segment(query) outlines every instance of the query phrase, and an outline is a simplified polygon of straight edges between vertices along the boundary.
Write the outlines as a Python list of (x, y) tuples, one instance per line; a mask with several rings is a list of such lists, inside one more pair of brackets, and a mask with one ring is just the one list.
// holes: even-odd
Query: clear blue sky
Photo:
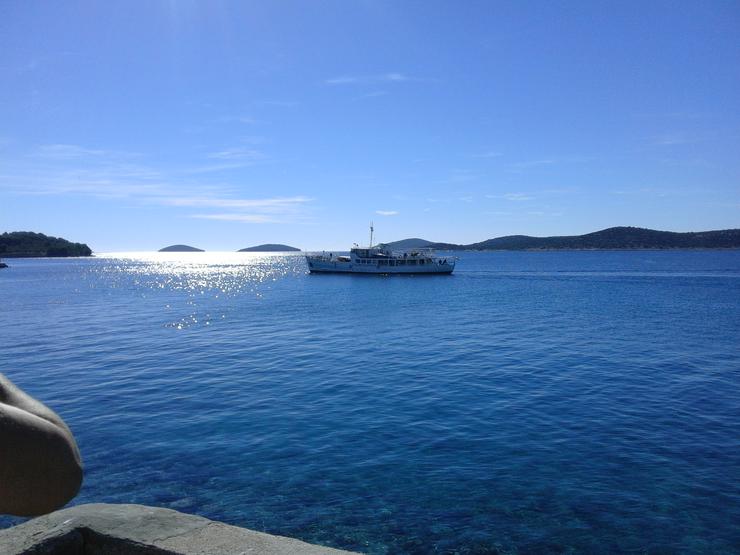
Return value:
[(734, 1), (668, 2), (323, 1), (287, 2), (160, 1), (48, 2), (0, 1), (0, 231), (33, 230), (89, 243), (95, 251), (155, 249), (176, 242), (213, 250), (230, 250), (265, 242), (281, 242), (308, 249), (334, 249), (365, 241), (371, 219), (381, 242), (410, 237), (465, 243), (507, 234), (578, 234), (621, 224), (679, 231), (740, 227), (740, 3)]

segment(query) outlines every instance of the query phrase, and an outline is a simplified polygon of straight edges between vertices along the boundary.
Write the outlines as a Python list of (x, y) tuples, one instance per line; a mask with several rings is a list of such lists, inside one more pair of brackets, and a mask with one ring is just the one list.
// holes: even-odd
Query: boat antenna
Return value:
[(370, 245), (368, 246), (372, 247), (373, 243), (373, 234), (374, 230), (373, 226), (373, 222), (371, 220), (370, 227)]

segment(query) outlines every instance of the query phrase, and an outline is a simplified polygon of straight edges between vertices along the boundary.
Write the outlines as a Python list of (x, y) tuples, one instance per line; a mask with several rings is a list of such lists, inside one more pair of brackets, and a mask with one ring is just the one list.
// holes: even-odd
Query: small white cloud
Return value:
[(447, 180), (448, 183), (456, 183), (472, 181), (478, 179), (479, 175), (472, 170), (466, 169), (453, 169), (450, 176)]
[(264, 154), (260, 151), (249, 147), (235, 147), (233, 148), (229, 148), (221, 151), (209, 153), (208, 156), (209, 158), (225, 160), (254, 161), (261, 160), (265, 158)]
[(511, 164), (509, 171), (518, 173), (526, 169), (557, 164), (581, 164), (586, 163), (592, 160), (591, 158), (583, 156), (569, 156), (565, 157), (555, 157), (538, 159)]
[(535, 167), (545, 165), (549, 165), (554, 164), (558, 161), (552, 157), (547, 159), (543, 159), (521, 162), (514, 164), (514, 167), (519, 168), (524, 168)]
[(224, 221), (231, 221), (257, 224), (294, 222), (303, 220), (305, 215), (304, 205), (312, 200), (307, 197), (300, 196), (296, 197), (258, 199), (237, 199), (202, 197), (168, 199), (168, 204), (176, 206), (186, 206), (204, 208), (219, 208), (231, 210), (233, 212), (202, 213), (190, 215), (191, 218)]
[(395, 82), (406, 81), (410, 79), (404, 75), (400, 73), (388, 73), (382, 77), (382, 80), (391, 81), (397, 81)]
[(259, 214), (224, 213), (222, 214), (196, 214), (188, 216), (191, 218), (224, 221), (233, 221), (247, 223), (263, 224), (266, 223), (277, 223), (279, 221), (270, 216)]
[(120, 156), (132, 156), (132, 153), (119, 152), (100, 149), (93, 149), (71, 144), (50, 144), (38, 147), (36, 154), (40, 157), (59, 160), (66, 159), (71, 159), (97, 157)]
[(482, 158), (486, 159), (495, 158), (503, 156), (503, 153), (498, 151), (486, 151), (481, 153), (475, 154), (472, 155), (473, 158)]
[(256, 101), (255, 104), (263, 106), (286, 107), (294, 107), (298, 105), (298, 102), (294, 101), (274, 100), (263, 100), (259, 101)]
[(355, 100), (360, 100), (364, 99), (375, 98), (388, 95), (388, 91), (379, 90), (378, 91), (374, 91), (369, 93), (358, 96)]
[(187, 175), (195, 175), (213, 173), (243, 168), (246, 166), (251, 165), (251, 163), (235, 161), (236, 162), (231, 162), (203, 165), (187, 168), (181, 168), (178, 172)]
[(352, 84), (356, 83), (360, 81), (360, 77), (346, 76), (342, 76), (340, 77), (336, 77), (324, 80), (327, 85), (337, 85)]
[(395, 72), (390, 72), (390, 73), (371, 75), (346, 75), (330, 78), (325, 80), (325, 84), (330, 85), (350, 85), (357, 84), (380, 83), (384, 82), (391, 83), (407, 82), (413, 79), (401, 73)]
[(502, 195), (486, 194), (485, 197), (491, 199), (503, 199), (511, 201), (526, 201), (533, 200), (535, 197), (530, 194), (516, 192), (518, 193), (507, 193)]
[(221, 124), (224, 123), (239, 123), (247, 125), (253, 125), (259, 123), (257, 120), (250, 116), (238, 115), (226, 115), (210, 120), (213, 123)]
[(161, 199), (163, 203), (175, 206), (206, 207), (252, 209), (259, 209), (264, 211), (283, 212), (288, 211), (311, 201), (311, 198), (303, 196), (297, 196), (295, 197), (285, 197), (261, 199), (240, 199), (224, 198), (202, 197), (178, 197)]
[(508, 193), (503, 195), (503, 198), (510, 201), (526, 201), (533, 200), (534, 197), (524, 193)]
[(681, 132), (674, 133), (666, 133), (653, 138), (652, 144), (656, 146), (671, 146), (687, 144), (691, 143), (696, 141), (691, 140), (685, 133)]
[(377, 209), (376, 214), (383, 216), (394, 216), (399, 214), (399, 212), (398, 211), (388, 210), (378, 210)]

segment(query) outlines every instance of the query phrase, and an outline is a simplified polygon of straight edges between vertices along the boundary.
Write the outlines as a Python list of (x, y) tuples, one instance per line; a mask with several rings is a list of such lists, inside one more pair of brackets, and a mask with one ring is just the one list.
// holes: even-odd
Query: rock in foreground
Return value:
[(348, 552), (310, 544), (284, 537), (271, 535), (221, 523), (171, 510), (138, 505), (88, 504), (61, 510), (0, 532), (0, 552), (4, 555), (100, 555), (117, 554), (154, 555), (238, 555), (249, 553), (265, 555), (339, 555)]
[(62, 507), (77, 495), (82, 481), (83, 471), (79, 450), (71, 431), (64, 421), (48, 407), (29, 395), (0, 373), (0, 514), (23, 516), (43, 515)]

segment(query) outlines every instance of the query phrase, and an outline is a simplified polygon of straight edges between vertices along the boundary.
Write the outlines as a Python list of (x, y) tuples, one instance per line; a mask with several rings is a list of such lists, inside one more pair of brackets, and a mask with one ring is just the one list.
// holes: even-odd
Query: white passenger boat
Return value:
[(411, 249), (404, 252), (394, 252), (380, 244), (372, 247), (372, 239), (373, 229), (371, 225), (371, 239), (369, 248), (356, 246), (351, 249), (349, 255), (340, 255), (325, 252), (305, 255), (310, 273), (345, 273), (368, 274), (451, 274), (455, 267), (456, 258), (452, 257), (437, 256), (431, 249)]

